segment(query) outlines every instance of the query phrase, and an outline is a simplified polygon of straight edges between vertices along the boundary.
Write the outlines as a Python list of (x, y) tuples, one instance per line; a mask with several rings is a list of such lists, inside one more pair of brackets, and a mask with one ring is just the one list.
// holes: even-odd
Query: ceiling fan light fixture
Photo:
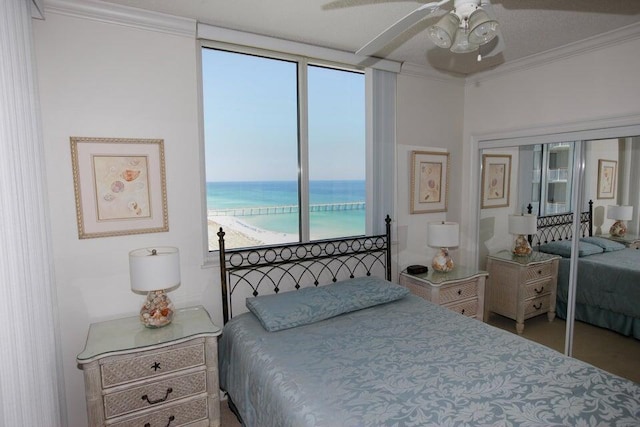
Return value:
[(470, 31), (468, 37), (470, 43), (479, 45), (487, 43), (493, 39), (496, 36), (498, 27), (498, 22), (490, 17), (483, 9), (479, 8), (469, 16), (469, 29)]
[(478, 49), (479, 45), (475, 43), (471, 43), (468, 36), (468, 33), (462, 29), (459, 29), (456, 34), (455, 40), (453, 44), (450, 49), (451, 52), (456, 53), (467, 53), (472, 52)]
[(438, 47), (445, 48), (449, 48), (452, 46), (456, 33), (460, 24), (459, 18), (454, 13), (448, 13), (440, 19), (438, 23), (433, 25), (428, 28), (428, 34), (431, 39)]

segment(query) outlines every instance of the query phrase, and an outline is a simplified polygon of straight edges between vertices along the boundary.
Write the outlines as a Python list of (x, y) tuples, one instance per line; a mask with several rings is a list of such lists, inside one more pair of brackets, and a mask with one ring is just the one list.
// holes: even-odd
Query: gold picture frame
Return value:
[(510, 187), (511, 161), (512, 155), (488, 154), (483, 154), (482, 159), (481, 202), (481, 209), (505, 207), (509, 207)]
[(163, 139), (126, 139), (114, 138), (70, 137), (78, 232), (80, 239), (160, 232), (169, 231), (168, 220)]
[(597, 199), (614, 199), (616, 195), (617, 173), (617, 161), (611, 160), (599, 159), (598, 162), (597, 191)]
[(413, 214), (423, 213), (446, 212), (447, 208), (449, 163), (449, 153), (445, 152), (412, 151), (411, 168), (411, 190), (410, 213)]

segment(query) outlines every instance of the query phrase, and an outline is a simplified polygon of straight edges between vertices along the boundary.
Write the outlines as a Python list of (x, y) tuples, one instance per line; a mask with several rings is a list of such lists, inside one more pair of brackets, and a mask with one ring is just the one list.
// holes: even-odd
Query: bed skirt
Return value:
[[(615, 331), (626, 336), (630, 336), (640, 340), (640, 319), (625, 315), (620, 313), (616, 313), (593, 306), (576, 303), (575, 315), (575, 319), (587, 323)], [(556, 303), (556, 315), (562, 319), (566, 319), (567, 307), (567, 303), (558, 299)]]

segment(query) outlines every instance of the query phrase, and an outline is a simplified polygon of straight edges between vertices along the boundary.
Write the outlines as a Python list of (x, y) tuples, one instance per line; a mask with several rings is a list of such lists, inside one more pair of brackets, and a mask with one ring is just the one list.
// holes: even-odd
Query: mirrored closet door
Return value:
[[(621, 137), (585, 140), (560, 140), (535, 144), (521, 144), (515, 139), (511, 145), (479, 149), (481, 195), (478, 210), (478, 265), (490, 273), (485, 297), (487, 322), (640, 383), (640, 289), (630, 285), (640, 283), (640, 249), (628, 249), (640, 246), (640, 137)], [(526, 235), (533, 248), (530, 254), (514, 254), (514, 244), (522, 231), (536, 234)], [(625, 236), (611, 236), (609, 229), (617, 220), (622, 220), (627, 229)], [(535, 230), (530, 230), (532, 218), (516, 218), (535, 214)], [(582, 240), (573, 242), (574, 228)], [(574, 224), (573, 211), (581, 212)]]

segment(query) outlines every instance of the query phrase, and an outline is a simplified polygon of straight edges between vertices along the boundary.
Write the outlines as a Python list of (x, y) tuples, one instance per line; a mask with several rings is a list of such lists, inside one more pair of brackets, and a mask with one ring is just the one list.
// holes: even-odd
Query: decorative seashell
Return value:
[(119, 193), (123, 191), (124, 189), (124, 183), (121, 181), (114, 181), (111, 185), (111, 191), (114, 193)]
[(140, 170), (136, 170), (128, 169), (122, 173), (122, 177), (128, 182), (130, 182), (136, 179), (137, 179), (140, 174)]

